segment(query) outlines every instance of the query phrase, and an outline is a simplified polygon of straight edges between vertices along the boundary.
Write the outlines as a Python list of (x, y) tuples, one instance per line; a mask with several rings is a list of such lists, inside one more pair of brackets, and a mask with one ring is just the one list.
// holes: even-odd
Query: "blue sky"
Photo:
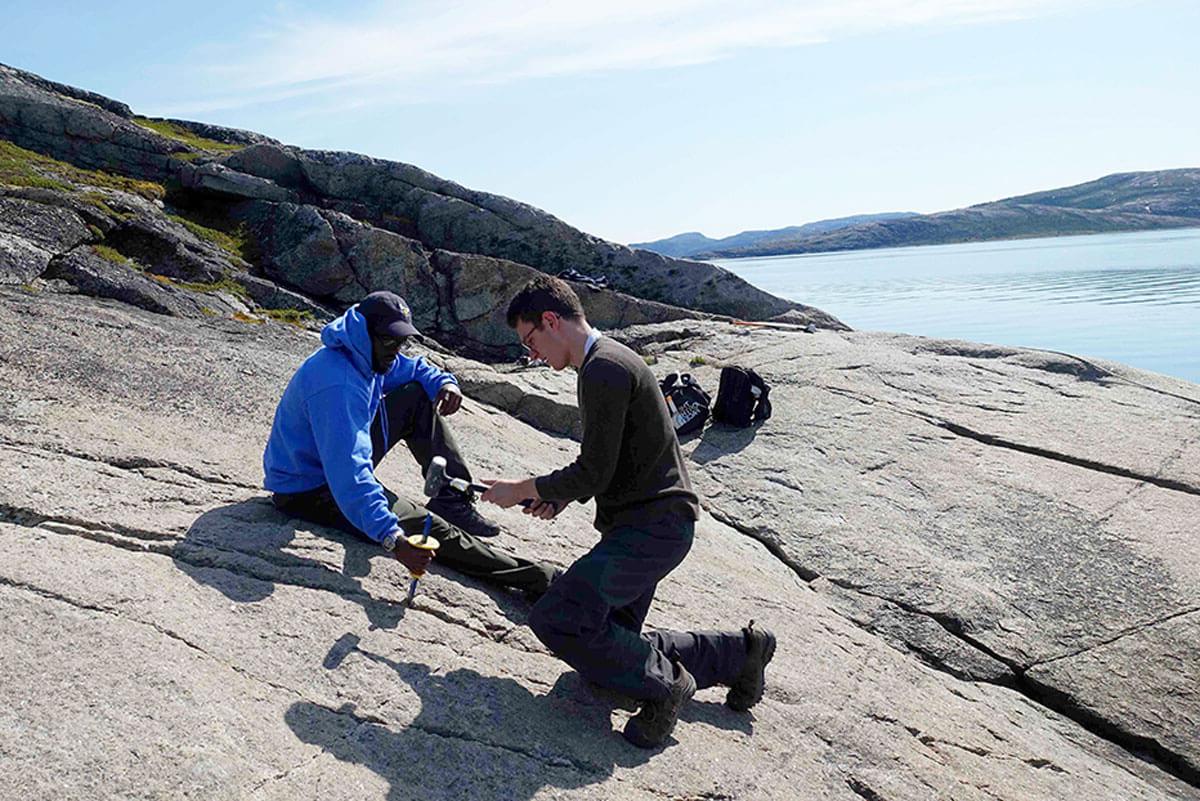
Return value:
[(1200, 3), (1123, 0), (743, 0), (607, 0), (603, 3), (442, 0), (438, 2), (208, 2), (203, 4), (5, 0), (0, 62), (121, 99), (141, 114), (195, 119), (254, 130), (303, 147), (348, 150), (408, 162), (473, 188), (504, 194), (543, 208), (590, 233), (627, 243), (696, 230), (714, 237), (850, 214), (901, 210), (930, 212), (1093, 179), (1113, 172), (1200, 166)]

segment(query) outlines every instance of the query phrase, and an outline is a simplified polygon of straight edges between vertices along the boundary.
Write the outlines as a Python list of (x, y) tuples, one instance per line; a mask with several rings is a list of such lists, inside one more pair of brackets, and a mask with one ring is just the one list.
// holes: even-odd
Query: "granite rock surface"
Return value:
[[(665, 750), (637, 752), (618, 735), (629, 704), (591, 688), (543, 649), (525, 625), (527, 601), (435, 566), (412, 609), (401, 605), (408, 576), (376, 546), (277, 514), (259, 487), (261, 450), (278, 394), (315, 339), (295, 326), (161, 315), (121, 302), (61, 292), (0, 287), (0, 542), (0, 623), (7, 652), (0, 662), (0, 790), (6, 798), (127, 798), (788, 798), (866, 799), (1195, 798), (1194, 675), (1194, 493), (1163, 484), (1194, 485), (1195, 387), (1109, 365), (1092, 366), (1112, 375), (1082, 378), (1057, 356), (873, 334), (779, 331), (692, 320), (613, 332), (657, 358), (656, 371), (687, 365), (709, 384), (721, 359), (749, 360), (774, 384), (775, 416), (755, 430), (709, 429), (684, 444), (705, 508), (693, 554), (660, 588), (650, 626), (736, 628), (752, 617), (781, 636), (765, 700), (749, 715), (725, 709), (719, 688), (699, 693)], [(575, 441), (542, 428), (541, 396), (557, 427), (571, 405), (570, 376), (445, 359), (463, 375), (468, 401), (451, 422), (478, 476), (534, 473), (573, 458)], [(500, 510), (501, 547), (565, 565), (594, 542), (590, 507), (570, 507), (552, 525)], [(418, 470), (401, 448), (380, 466), (383, 480), (403, 494), (420, 493)]]

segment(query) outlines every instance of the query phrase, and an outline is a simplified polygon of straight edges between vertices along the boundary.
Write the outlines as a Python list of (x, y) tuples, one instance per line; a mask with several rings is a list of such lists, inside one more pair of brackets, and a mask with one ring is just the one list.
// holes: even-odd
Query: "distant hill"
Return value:
[(751, 244), (731, 247), (722, 244), (690, 255), (705, 258), (727, 258), (980, 241), (1188, 227), (1200, 227), (1200, 168), (1114, 174), (1083, 184), (1024, 195), (945, 212), (863, 222), (829, 231), (786, 235)]
[(630, 244), (630, 247), (651, 251), (666, 256), (678, 258), (687, 258), (703, 253), (731, 250), (772, 244), (778, 241), (789, 240), (820, 234), (863, 223), (898, 219), (919, 216), (911, 212), (869, 214), (823, 220), (779, 229), (746, 231), (721, 239), (712, 239), (698, 232), (688, 232), (657, 241)]

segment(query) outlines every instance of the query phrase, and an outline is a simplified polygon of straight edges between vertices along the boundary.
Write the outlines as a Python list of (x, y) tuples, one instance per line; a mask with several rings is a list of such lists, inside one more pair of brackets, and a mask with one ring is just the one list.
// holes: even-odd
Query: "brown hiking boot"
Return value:
[(776, 646), (776, 636), (768, 630), (755, 628), (753, 619), (743, 630), (747, 652), (745, 663), (741, 672), (728, 691), (725, 705), (736, 711), (747, 711), (762, 699), (765, 687), (765, 668), (773, 657)]
[(680, 711), (696, 692), (696, 682), (683, 666), (676, 663), (678, 674), (670, 689), (670, 694), (666, 699), (644, 702), (639, 712), (628, 720), (623, 733), (625, 739), (635, 746), (642, 748), (654, 748), (663, 744), (674, 729)]

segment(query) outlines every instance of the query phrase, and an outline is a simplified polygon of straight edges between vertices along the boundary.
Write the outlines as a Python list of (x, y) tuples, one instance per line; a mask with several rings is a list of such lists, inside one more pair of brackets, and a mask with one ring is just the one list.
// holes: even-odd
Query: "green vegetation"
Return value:
[(265, 324), (265, 320), (247, 314), (237, 310), (232, 316), (232, 318), (240, 322), (260, 325)]
[(227, 292), (248, 300), (248, 293), (244, 286), (238, 283), (228, 276), (224, 276), (215, 282), (201, 283), (170, 281), (175, 285), (181, 288), (201, 292)]
[(210, 227), (178, 215), (170, 214), (169, 218), (185, 227), (197, 237), (211, 242), (236, 257), (246, 260), (250, 247), (249, 238), (246, 232), (244, 225), (240, 225), (231, 233)]
[(153, 200), (161, 200), (165, 195), (165, 190), (160, 184), (128, 178), (123, 176), (83, 169), (25, 149), (5, 140), (0, 140), (0, 184), (15, 186), (48, 188), (60, 191), (70, 191), (75, 184), (125, 191)]
[(94, 253), (104, 259), (113, 263), (122, 265), (133, 266), (131, 262), (127, 258), (112, 247), (97, 244), (91, 246)]
[(649, 366), (653, 366), (658, 363), (658, 359), (656, 355), (650, 354), (642, 357), (645, 364)]
[(87, 203), (100, 211), (107, 216), (116, 219), (130, 219), (136, 216), (132, 213), (124, 212), (119, 212), (115, 210), (108, 204), (107, 199), (104, 195), (98, 192), (84, 192), (81, 197)]
[[(200, 150), (223, 152), (231, 152), (239, 150), (244, 146), (230, 144), (202, 137), (182, 126), (165, 120), (153, 120), (142, 117), (135, 117), (132, 121), (140, 126), (166, 137)], [(177, 157), (189, 160), (189, 154), (179, 154)], [(197, 158), (194, 154), (190, 158)]]
[(71, 188), (66, 184), (48, 177), (42, 170), (37, 169), (38, 160), (45, 158), (0, 139), (0, 184), (12, 186), (34, 187), (66, 191)]
[(313, 317), (312, 313), (307, 310), (289, 309), (266, 309), (260, 310), (269, 317), (277, 321), (298, 326), (303, 326), (307, 323), (312, 321)]
[(689, 361), (689, 366), (695, 367), (700, 366), (707, 364), (705, 357), (698, 355), (692, 357)]

